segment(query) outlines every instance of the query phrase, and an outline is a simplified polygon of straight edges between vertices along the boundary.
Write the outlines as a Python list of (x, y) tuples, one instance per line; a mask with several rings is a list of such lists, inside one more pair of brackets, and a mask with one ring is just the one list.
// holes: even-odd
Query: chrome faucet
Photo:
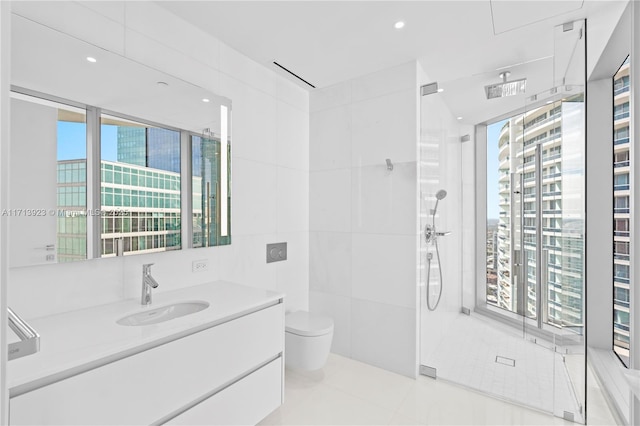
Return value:
[(152, 304), (152, 295), (151, 288), (157, 288), (159, 284), (157, 282), (151, 275), (151, 267), (154, 263), (148, 264), (143, 264), (142, 293), (141, 300), (141, 304), (146, 306)]

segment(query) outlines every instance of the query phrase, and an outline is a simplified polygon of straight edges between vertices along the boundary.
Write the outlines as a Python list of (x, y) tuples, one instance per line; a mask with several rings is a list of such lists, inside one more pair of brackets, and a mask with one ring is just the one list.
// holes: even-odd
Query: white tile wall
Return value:
[(232, 236), (238, 236), (275, 233), (277, 229), (276, 219), (277, 215), (276, 209), (277, 201), (276, 195), (277, 179), (277, 168), (271, 165), (238, 157), (232, 159)]
[(311, 312), (331, 317), (334, 322), (334, 334), (332, 342), (331, 352), (345, 356), (351, 356), (352, 339), (351, 336), (351, 297), (338, 295), (325, 292), (315, 291), (311, 290), (310, 297), (309, 308)]
[[(301, 90), (298, 86), (294, 84), (286, 77), (277, 74), (276, 85), (276, 95), (277, 99), (290, 105), (304, 112), (309, 113), (309, 98), (307, 90)], [(306, 135), (308, 139), (308, 131)]]
[[(335, 323), (334, 339), (332, 351), (410, 376), (415, 375), (416, 357), (416, 236), (417, 218), (416, 169), (418, 129), (416, 63), (409, 63), (312, 92), (310, 102), (310, 272), (310, 310), (333, 316)], [(386, 162), (387, 157), (394, 163), (394, 171), (388, 172)]]
[(415, 235), (416, 225), (416, 162), (394, 163), (392, 172), (387, 169), (386, 163), (380, 161), (379, 165), (352, 168), (352, 232)]
[(310, 202), (310, 230), (317, 231), (351, 232), (351, 169), (337, 169), (335, 170), (319, 171), (311, 172), (309, 180)]
[[(309, 234), (307, 230), (303, 232), (278, 233), (274, 242), (287, 241), (287, 261), (279, 262), (275, 263), (276, 275), (276, 289), (288, 295), (285, 301), (285, 309), (288, 311), (303, 310), (309, 310), (309, 288), (307, 284), (309, 280)], [(302, 282), (306, 285), (304, 287), (300, 286)]]
[[(309, 93), (273, 71), (249, 59), (227, 45), (185, 22), (153, 2), (63, 2), (17, 2), (12, 5), (13, 11), (35, 21), (193, 83), (232, 100), (232, 244), (228, 246), (67, 264), (13, 269), (9, 275), (10, 304), (22, 315), (29, 318), (116, 301), (129, 297), (139, 297), (141, 264), (155, 262), (153, 274), (160, 284), (158, 292), (219, 279), (224, 279), (262, 288), (286, 291), (288, 308), (303, 309), (308, 308), (309, 254), (308, 174), (309, 164)], [(288, 261), (266, 265), (266, 244), (286, 240), (289, 244)], [(191, 261), (209, 259), (209, 272), (191, 273)]]
[(357, 102), (382, 96), (410, 90), (415, 95), (415, 90), (417, 79), (417, 68), (415, 62), (410, 62), (393, 67), (363, 76), (351, 81), (351, 102)]
[(266, 264), (266, 244), (280, 241), (275, 233), (271, 234), (232, 236), (232, 245), (216, 248), (216, 267), (219, 272), (219, 279), (245, 284), (254, 287), (273, 290), (277, 289), (277, 263)]
[(345, 105), (334, 108), (325, 109), (313, 113), (310, 118), (314, 141), (310, 146), (310, 170), (315, 171), (332, 169), (347, 168), (351, 168), (351, 122), (350, 107)]
[(352, 84), (352, 80), (344, 82), (332, 86), (315, 90), (310, 98), (310, 112), (317, 112), (326, 109), (347, 105), (351, 102)]
[(309, 173), (306, 171), (286, 168), (284, 167), (277, 167), (276, 172), (276, 214), (277, 218), (276, 223), (276, 228), (279, 233), (290, 232), (307, 232), (309, 229)]
[(364, 300), (415, 309), (416, 289), (415, 236), (371, 234), (352, 233), (352, 297)]
[(382, 164), (387, 157), (397, 163), (416, 161), (416, 134), (417, 130), (415, 97), (417, 88), (415, 88), (353, 103), (351, 105), (352, 129), (352, 166), (357, 167)]
[(276, 121), (277, 125), (276, 132), (276, 161), (277, 165), (303, 171), (308, 172), (309, 168), (309, 113), (290, 105), (289, 103), (278, 100), (276, 107)]
[(352, 358), (410, 377), (415, 376), (417, 366), (415, 357), (416, 339), (416, 332), (415, 309), (361, 300), (353, 298), (351, 304)]
[(347, 297), (351, 297), (352, 279), (352, 234), (349, 232), (310, 232), (310, 290), (314, 290)]
[(264, 92), (223, 73), (221, 77), (221, 94), (232, 99), (232, 158), (241, 158), (276, 165), (276, 99)]
[(220, 71), (256, 89), (260, 90), (273, 97), (276, 97), (276, 89), (278, 78), (277, 74), (265, 69), (264, 67), (243, 55), (228, 45), (220, 43)]

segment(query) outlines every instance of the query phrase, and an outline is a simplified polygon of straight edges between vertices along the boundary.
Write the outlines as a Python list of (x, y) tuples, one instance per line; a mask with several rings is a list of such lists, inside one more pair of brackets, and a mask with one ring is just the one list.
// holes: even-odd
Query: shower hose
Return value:
[(440, 259), (439, 250), (438, 246), (437, 239), (434, 239), (435, 250), (438, 262), (438, 267), (440, 282), (439, 290), (437, 299), (434, 306), (432, 308), (430, 301), (430, 278), (431, 264), (433, 253), (427, 253), (428, 266), (427, 267), (426, 297), (427, 308), (431, 311), (435, 311), (439, 304), (441, 299), (442, 293), (443, 284), (442, 279), (442, 272), (440, 264)]

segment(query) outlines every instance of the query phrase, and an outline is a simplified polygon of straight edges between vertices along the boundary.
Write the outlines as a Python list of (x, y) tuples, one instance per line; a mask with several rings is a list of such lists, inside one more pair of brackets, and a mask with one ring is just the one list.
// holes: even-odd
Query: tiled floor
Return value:
[[(264, 425), (358, 425), (363, 424), (390, 425), (450, 425), (576, 425), (553, 416), (495, 399), (441, 380), (435, 380), (421, 376), (415, 380), (337, 355), (331, 354), (325, 368), (317, 372), (306, 372), (287, 370), (285, 374), (286, 384), (285, 403), (259, 424)], [(599, 416), (594, 424), (614, 424), (612, 417), (605, 415)], [(606, 404), (601, 401), (601, 405), (606, 412)]]
[[(438, 369), (438, 377), (546, 412), (555, 412), (558, 416), (565, 412), (571, 412), (577, 419), (581, 419), (579, 403), (574, 389), (579, 388), (579, 384), (569, 376), (563, 354), (552, 351), (554, 344), (541, 341), (537, 344), (524, 337), (522, 331), (482, 316), (459, 314), (448, 322), (447, 333), (437, 340), (432, 338), (423, 339), (421, 363)], [(584, 370), (584, 355), (576, 355), (576, 362), (582, 360), (582, 373)], [(512, 363), (501, 363), (496, 360), (505, 358)], [(576, 377), (584, 384), (581, 374)]]

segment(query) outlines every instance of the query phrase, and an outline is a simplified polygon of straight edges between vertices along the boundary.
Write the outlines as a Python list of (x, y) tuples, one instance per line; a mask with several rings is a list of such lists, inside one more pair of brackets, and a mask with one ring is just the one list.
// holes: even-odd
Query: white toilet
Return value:
[(333, 335), (334, 325), (332, 318), (327, 317), (310, 313), (306, 311), (297, 311), (285, 315), (285, 364), (290, 367), (307, 370), (316, 370), (323, 367), (329, 354)]

